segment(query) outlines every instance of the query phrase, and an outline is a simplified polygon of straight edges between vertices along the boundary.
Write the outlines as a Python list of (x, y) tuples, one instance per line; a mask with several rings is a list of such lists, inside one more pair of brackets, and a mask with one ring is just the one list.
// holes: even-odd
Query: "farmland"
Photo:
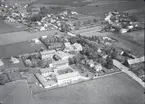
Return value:
[(143, 94), (143, 89), (135, 82), (126, 75), (122, 73), (120, 74), (118, 74), (111, 76), (98, 79), (87, 82), (80, 83), (75, 85), (65, 87), (40, 93), (34, 95), (34, 100), (36, 104), (47, 104), (48, 102), (52, 104), (93, 104), (117, 104), (142, 104), (144, 103)]

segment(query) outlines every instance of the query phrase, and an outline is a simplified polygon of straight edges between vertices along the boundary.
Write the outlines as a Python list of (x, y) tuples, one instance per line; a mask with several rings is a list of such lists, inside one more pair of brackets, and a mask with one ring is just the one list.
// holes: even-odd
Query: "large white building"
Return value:
[(76, 71), (74, 71), (71, 67), (67, 66), (69, 67), (65, 67), (58, 69), (58, 72), (57, 70), (58, 75), (56, 75), (56, 79), (59, 86), (65, 85), (73, 83), (73, 82), (78, 80), (80, 78), (80, 74)]
[(40, 52), (42, 60), (43, 59), (52, 58), (56, 51), (54, 50), (49, 50), (51, 51), (46, 50), (41, 52)]

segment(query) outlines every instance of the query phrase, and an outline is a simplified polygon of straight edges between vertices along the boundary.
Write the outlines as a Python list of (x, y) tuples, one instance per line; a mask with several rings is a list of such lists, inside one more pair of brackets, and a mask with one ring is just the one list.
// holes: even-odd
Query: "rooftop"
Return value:
[(51, 68), (43, 68), (39, 70), (41, 71), (40, 72), (41, 74), (46, 73), (54, 70)]
[(45, 54), (53, 54), (57, 51), (53, 50), (45, 50), (39, 53), (42, 55)]
[(47, 88), (56, 84), (57, 84), (54, 80), (50, 80), (44, 79), (46, 78), (42, 75), (38, 73), (34, 75), (36, 76), (36, 77), (45, 89), (46, 88)]
[(56, 76), (57, 80), (60, 80), (72, 77), (79, 76), (79, 73), (76, 71), (73, 72), (64, 74), (63, 74)]
[(130, 65), (143, 62), (145, 61), (145, 57), (144, 56), (139, 58), (133, 59), (131, 59), (127, 60), (128, 64)]

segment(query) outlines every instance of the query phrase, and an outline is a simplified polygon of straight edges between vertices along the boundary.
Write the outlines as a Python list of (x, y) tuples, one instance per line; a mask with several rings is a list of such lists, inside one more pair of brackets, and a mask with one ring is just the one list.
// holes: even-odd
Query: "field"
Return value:
[(22, 55), (22, 54), (35, 52), (35, 50), (38, 50), (42, 47), (46, 48), (42, 43), (38, 44), (35, 44), (27, 41), (25, 42), (17, 43), (4, 46), (0, 46), (0, 58), (7, 58), (13, 56)]
[[(122, 47), (127, 47), (124, 49), (129, 49), (135, 54), (138, 56), (143, 56), (144, 54), (144, 44), (140, 45), (138, 41), (137, 43), (137, 39), (136, 42), (133, 40), (131, 40), (131, 38), (127, 36), (125, 36), (126, 34), (125, 35), (119, 34), (112, 35), (114, 34), (110, 35), (110, 37), (115, 39), (119, 41), (120, 44), (115, 44), (117, 45), (119, 45), (117, 46), (124, 48)], [(134, 33), (126, 33), (130, 35), (131, 34), (133, 36), (137, 35), (136, 36), (138, 35), (137, 32), (133, 32)], [(141, 37), (144, 37), (143, 31), (138, 31), (138, 33), (142, 34), (143, 36)], [(144, 38), (142, 39), (139, 40), (138, 38), (139, 42), (141, 40), (144, 40)]]
[(46, 31), (40, 32), (32, 33), (25, 31), (17, 32), (2, 34), (0, 34), (0, 46), (9, 44), (21, 42), (33, 39), (34, 38), (39, 38), (41, 36), (46, 35), (50, 36), (48, 35), (53, 35), (57, 32), (59, 31), (56, 30), (52, 30), (50, 31)]
[(9, 83), (3, 86), (0, 86), (0, 102), (3, 104), (33, 104), (32, 96), (31, 95), (30, 91), (28, 87), (27, 81), (23, 80), (19, 81), (17, 81)]
[(59, 88), (54, 90), (47, 91), (33, 95), (34, 96), (34, 100), (36, 104), (49, 104), (47, 103), (54, 104), (144, 104), (143, 93), (143, 89), (138, 83), (131, 79), (126, 75), (122, 73), (121, 74), (117, 74), (112, 76), (102, 78), (78, 84), (69, 86), (63, 88)]

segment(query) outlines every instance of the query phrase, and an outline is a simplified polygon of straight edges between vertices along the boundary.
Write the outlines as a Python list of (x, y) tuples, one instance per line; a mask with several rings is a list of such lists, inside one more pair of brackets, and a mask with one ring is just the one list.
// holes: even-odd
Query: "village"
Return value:
[(137, 82), (144, 88), (145, 76), (144, 62), (145, 62), (143, 54), (138, 54), (124, 45), (122, 45), (121, 41), (117, 40), (113, 34), (118, 35), (118, 34), (123, 36), (127, 34), (135, 31), (139, 31), (144, 29), (144, 25), (142, 22), (135, 20), (129, 13), (120, 12), (116, 10), (108, 13), (104, 15), (103, 19), (98, 19), (92, 15), (86, 15), (70, 10), (63, 10), (58, 13), (49, 13), (48, 8), (58, 9), (58, 7), (48, 7), (42, 6), (38, 8), (37, 6), (25, 5), (23, 6), (16, 3), (12, 6), (10, 6), (5, 4), (1, 5), (0, 10), (1, 18), (7, 23), (15, 25), (16, 23), (22, 25), (23, 29), (31, 34), (45, 32), (49, 31), (56, 30), (57, 32), (40, 36), (34, 36), (36, 37), (20, 43), (26, 45), (31, 51), (26, 50), (17, 54), (17, 50), (14, 51), (15, 54), (13, 56), (3, 57), (0, 54), (0, 85), (3, 86), (9, 83), (21, 80), (26, 80), (30, 89), (32, 93), (38, 93), (43, 91), (55, 89), (70, 85), (77, 84), (88, 81), (92, 80), (96, 80), (101, 77), (110, 76), (119, 73), (125, 73)]

